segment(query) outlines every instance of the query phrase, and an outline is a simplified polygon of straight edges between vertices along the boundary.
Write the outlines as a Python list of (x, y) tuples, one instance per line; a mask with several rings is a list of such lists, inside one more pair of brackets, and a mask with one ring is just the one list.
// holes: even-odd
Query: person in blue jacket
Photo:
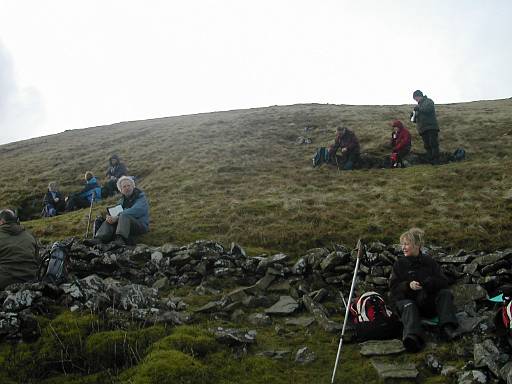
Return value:
[(143, 191), (135, 187), (135, 183), (133, 179), (127, 176), (123, 176), (117, 180), (117, 188), (121, 192), (122, 197), (119, 202), (123, 210), (116, 216), (107, 215), (105, 220), (98, 230), (95, 236), (97, 240), (106, 243), (113, 240), (114, 244), (121, 246), (132, 243), (135, 236), (143, 234), (149, 231), (149, 206), (147, 200)]
[(83, 189), (77, 193), (71, 195), (66, 198), (66, 206), (65, 210), (69, 212), (75, 210), (83, 208), (89, 207), (93, 199), (96, 200), (101, 200), (101, 187), (91, 171), (87, 171), (85, 174), (85, 181), (86, 183)]

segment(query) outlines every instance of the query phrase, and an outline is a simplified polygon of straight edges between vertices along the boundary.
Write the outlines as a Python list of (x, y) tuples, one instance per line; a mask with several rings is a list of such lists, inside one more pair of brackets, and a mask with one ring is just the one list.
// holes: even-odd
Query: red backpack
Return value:
[(378, 320), (382, 320), (392, 318), (393, 314), (389, 308), (387, 307), (383, 298), (379, 293), (371, 291), (363, 294), (352, 302), (349, 309), (352, 320), (354, 323), (371, 322)]

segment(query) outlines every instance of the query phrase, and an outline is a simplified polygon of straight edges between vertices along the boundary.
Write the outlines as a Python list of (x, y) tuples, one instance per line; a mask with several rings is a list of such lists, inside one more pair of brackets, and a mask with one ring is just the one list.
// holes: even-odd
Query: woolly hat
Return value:
[(421, 90), (417, 90), (413, 92), (413, 98), (418, 97), (423, 97), (423, 94)]
[(396, 127), (401, 129), (404, 128), (403, 123), (399, 120), (396, 119), (392, 121), (391, 125), (392, 127)]

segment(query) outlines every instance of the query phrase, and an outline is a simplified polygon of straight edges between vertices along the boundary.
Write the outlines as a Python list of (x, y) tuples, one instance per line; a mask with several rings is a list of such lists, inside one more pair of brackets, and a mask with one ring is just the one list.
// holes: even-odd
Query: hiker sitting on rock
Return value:
[(84, 176), (86, 184), (83, 189), (79, 192), (71, 195), (66, 198), (66, 206), (65, 210), (68, 212), (87, 207), (91, 204), (92, 200), (101, 200), (101, 188), (98, 183), (96, 178), (91, 171), (87, 171)]
[(390, 123), (393, 129), (391, 140), (391, 144), (392, 152), (390, 157), (391, 163), (391, 168), (403, 167), (403, 161), (404, 157), (410, 153), (411, 147), (411, 136), (409, 131), (403, 124), (400, 120), (394, 120)]
[(103, 197), (107, 197), (112, 196), (117, 192), (117, 182), (120, 177), (128, 175), (127, 167), (121, 162), (119, 156), (114, 154), (110, 157), (109, 161), (109, 165), (107, 169), (106, 176), (107, 182), (103, 186)]
[(37, 242), (35, 238), (19, 224), (18, 219), (13, 211), (8, 209), (0, 210), (0, 290), (4, 290), (6, 286), (15, 283), (31, 282), (37, 280), (37, 276), (39, 265), (39, 260)]
[(135, 187), (135, 182), (130, 177), (122, 176), (117, 182), (117, 187), (123, 196), (119, 202), (123, 210), (116, 216), (108, 215), (96, 234), (96, 240), (106, 243), (114, 240), (115, 244), (120, 246), (124, 245), (128, 242), (132, 242), (134, 236), (146, 233), (149, 229), (149, 207), (144, 192)]
[(65, 201), (62, 195), (58, 190), (58, 186), (56, 182), (50, 182), (48, 185), (48, 190), (44, 197), (43, 202), (43, 208), (42, 217), (50, 217), (55, 216), (59, 213), (63, 212), (65, 209)]
[(442, 337), (446, 340), (452, 340), (456, 335), (456, 330), (458, 323), (455, 313), (456, 309), (453, 302), (453, 296), (448, 287), (448, 281), (437, 263), (429, 256), (422, 253), (420, 248), (423, 244), (424, 232), (418, 228), (413, 228), (401, 235), (400, 242), (405, 257), (401, 257), (394, 263), (389, 283), (391, 297), (395, 302), (403, 324), (403, 345), (410, 352), (416, 352), (422, 349), (425, 343), (420, 316), (431, 318), (437, 315), (439, 319), (439, 325)]
[[(329, 158), (334, 159), (339, 168), (346, 170), (352, 170), (355, 164), (357, 164), (360, 158), (360, 148), (358, 140), (354, 132), (344, 127), (338, 127), (336, 130), (336, 134), (335, 143), (329, 147)], [(341, 156), (335, 157), (338, 149), (340, 148)]]

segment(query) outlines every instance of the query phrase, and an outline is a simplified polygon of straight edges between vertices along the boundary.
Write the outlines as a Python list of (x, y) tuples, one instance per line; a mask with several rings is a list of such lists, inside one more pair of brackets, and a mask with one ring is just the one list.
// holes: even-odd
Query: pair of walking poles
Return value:
[(347, 302), (345, 302), (345, 307), (346, 307), (344, 320), (341, 335), (339, 342), (336, 358), (331, 380), (331, 384), (334, 384), (335, 377), (343, 343), (343, 339), (348, 318), (350, 305), (354, 292), (357, 279), (357, 274), (359, 266), (360, 260), (365, 249), (365, 246), (360, 238), (357, 244), (357, 254), (355, 267), (349, 295)]

